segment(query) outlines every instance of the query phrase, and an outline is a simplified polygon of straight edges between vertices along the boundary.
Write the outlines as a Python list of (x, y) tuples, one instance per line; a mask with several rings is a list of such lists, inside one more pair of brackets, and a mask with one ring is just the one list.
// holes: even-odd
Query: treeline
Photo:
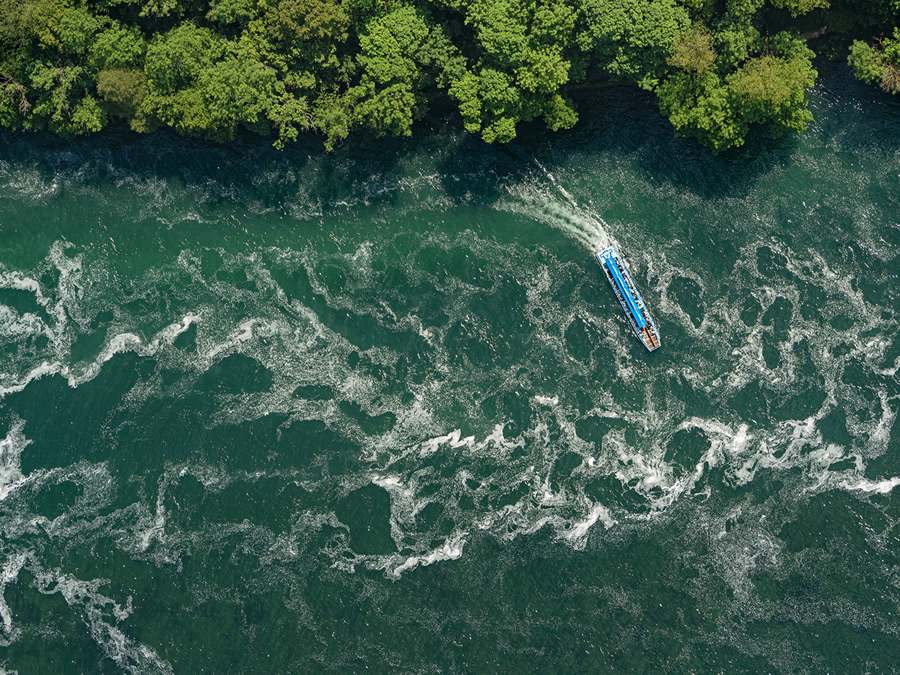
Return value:
[(579, 116), (571, 97), (573, 86), (613, 81), (632, 84), (655, 93), (661, 110), (680, 134), (695, 137), (715, 151), (741, 145), (750, 127), (763, 124), (776, 134), (804, 128), (811, 119), (805, 92), (815, 81), (810, 45), (849, 61), (860, 78), (896, 93), (900, 86), (900, 0), (632, 0), (0, 0), (0, 126), (48, 130), (61, 134), (88, 134), (120, 119), (141, 133), (167, 126), (184, 133), (226, 141), (240, 129), (272, 135), (279, 148), (306, 129), (320, 133), (328, 149), (360, 127), (380, 134), (407, 135), (435, 97), (448, 96), (457, 106), (466, 128), (491, 143), (514, 139), (519, 122), (540, 119), (552, 130), (572, 128)]

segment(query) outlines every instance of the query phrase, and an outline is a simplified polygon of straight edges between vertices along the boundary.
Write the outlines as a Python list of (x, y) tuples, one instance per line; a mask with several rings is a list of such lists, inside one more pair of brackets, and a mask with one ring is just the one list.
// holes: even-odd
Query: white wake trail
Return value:
[(537, 159), (533, 159), (534, 164), (538, 167), (555, 189), (564, 199), (565, 205), (547, 205), (554, 218), (552, 224), (587, 247), (593, 252), (600, 251), (616, 243), (608, 230), (609, 226), (601, 216), (578, 202)]

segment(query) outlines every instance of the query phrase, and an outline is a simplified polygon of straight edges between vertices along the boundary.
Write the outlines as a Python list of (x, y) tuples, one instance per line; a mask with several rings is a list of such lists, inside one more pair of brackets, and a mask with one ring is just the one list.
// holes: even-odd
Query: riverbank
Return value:
[(330, 150), (354, 133), (408, 137), (437, 97), (449, 97), (467, 130), (490, 144), (513, 141), (522, 124), (537, 121), (551, 130), (572, 129), (581, 115), (571, 96), (572, 88), (590, 84), (595, 73), (650, 92), (677, 135), (693, 138), (716, 152), (742, 146), (748, 135), (761, 129), (773, 135), (803, 131), (812, 119), (806, 94), (817, 76), (807, 38), (831, 26), (817, 41), (833, 59), (849, 61), (860, 79), (896, 91), (896, 11), (888, 6), (867, 6), (865, 13), (844, 0), (785, 0), (736, 3), (721, 6), (660, 0), (642, 4), (618, 0), (557, 0), (545, 4), (482, 0), (467, 5), (450, 2), (415, 4), (340, 3), (333, 0), (270, 0), (194, 6), (175, 1), (141, 6), (126, 1), (102, 8), (71, 6), (61, 0), (28, 0), (23, 4), (3, 0), (0, 13), (0, 127), (45, 130), (65, 136), (93, 134), (113, 123), (124, 123), (140, 134), (167, 127), (181, 134), (222, 141), (246, 132), (261, 134), (280, 148), (313, 130)]

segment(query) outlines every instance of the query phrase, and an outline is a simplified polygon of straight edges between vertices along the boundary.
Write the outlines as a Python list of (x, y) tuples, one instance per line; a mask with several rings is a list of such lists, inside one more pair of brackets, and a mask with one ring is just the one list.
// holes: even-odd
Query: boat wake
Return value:
[(609, 226), (601, 216), (588, 207), (579, 204), (575, 197), (560, 184), (552, 173), (543, 166), (538, 160), (534, 159), (535, 164), (574, 211), (573, 215), (568, 222), (568, 227), (561, 228), (568, 234), (588, 246), (593, 253), (597, 252), (618, 244), (609, 233)]
[(515, 213), (521, 213), (555, 228), (584, 246), (594, 254), (618, 243), (609, 233), (609, 226), (603, 218), (587, 206), (582, 204), (557, 181), (556, 177), (537, 160), (533, 159), (534, 163), (542, 173), (542, 177), (509, 184), (505, 187), (512, 200), (502, 201), (499, 205), (502, 210)]

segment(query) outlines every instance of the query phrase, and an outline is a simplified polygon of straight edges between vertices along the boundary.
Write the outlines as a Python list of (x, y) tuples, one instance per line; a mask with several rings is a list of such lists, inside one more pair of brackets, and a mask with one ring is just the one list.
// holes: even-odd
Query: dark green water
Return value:
[[(900, 101), (858, 85), (841, 69), (825, 71), (813, 96), (816, 121), (804, 137), (754, 140), (743, 152), (716, 158), (672, 136), (649, 102), (631, 91), (607, 91), (583, 102), (583, 121), (572, 134), (551, 135), (532, 129), (511, 149), (485, 147), (438, 119), (411, 141), (357, 142), (329, 155), (301, 145), (281, 154), (250, 140), (222, 148), (168, 136), (105, 135), (87, 142), (7, 135), (0, 146), (0, 501), (0, 666), (21, 672), (282, 672), (293, 670), (507, 671), (896, 672), (900, 658), (900, 337)], [(649, 355), (632, 336), (590, 250), (609, 239), (620, 246), (661, 330), (663, 349)]]

